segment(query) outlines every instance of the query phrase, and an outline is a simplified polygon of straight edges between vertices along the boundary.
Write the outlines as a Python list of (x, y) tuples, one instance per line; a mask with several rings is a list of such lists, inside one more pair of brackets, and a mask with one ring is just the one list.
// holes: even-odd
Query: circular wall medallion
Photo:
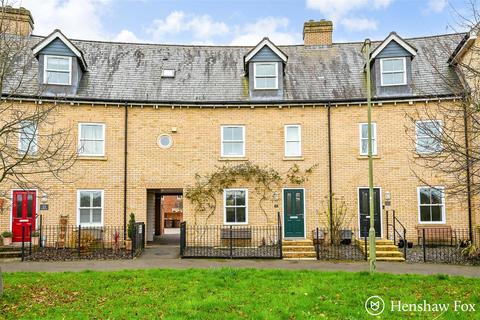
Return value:
[(159, 147), (163, 149), (167, 149), (171, 147), (173, 144), (173, 138), (168, 134), (161, 134), (158, 138), (158, 143)]

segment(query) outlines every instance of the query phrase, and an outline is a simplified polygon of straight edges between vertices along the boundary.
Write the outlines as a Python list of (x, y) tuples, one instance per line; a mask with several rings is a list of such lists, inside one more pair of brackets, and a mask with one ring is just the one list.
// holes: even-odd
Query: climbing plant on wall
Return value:
[(280, 189), (284, 185), (300, 185), (306, 182), (309, 176), (317, 166), (317, 164), (303, 170), (296, 164), (292, 165), (286, 172), (281, 173), (269, 166), (260, 166), (249, 161), (240, 164), (232, 165), (216, 166), (214, 171), (204, 174), (195, 174), (195, 184), (186, 188), (185, 196), (192, 204), (194, 208), (194, 225), (198, 224), (198, 215), (206, 216), (205, 225), (215, 213), (218, 195), (223, 193), (223, 190), (233, 187), (239, 182), (245, 182), (253, 185), (256, 193), (259, 197), (259, 205), (268, 223), (269, 217), (264, 207), (264, 202), (272, 199), (273, 192)]

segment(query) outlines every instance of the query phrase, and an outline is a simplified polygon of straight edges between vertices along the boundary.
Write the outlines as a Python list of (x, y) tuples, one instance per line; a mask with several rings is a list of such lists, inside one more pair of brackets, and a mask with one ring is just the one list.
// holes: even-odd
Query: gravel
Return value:
[(85, 260), (107, 260), (128, 259), (132, 259), (132, 252), (124, 249), (121, 249), (116, 252), (111, 249), (97, 249), (93, 252), (81, 252), (79, 257), (77, 249), (67, 249), (45, 248), (38, 248), (29, 256), (25, 257), (25, 261), (62, 261)]

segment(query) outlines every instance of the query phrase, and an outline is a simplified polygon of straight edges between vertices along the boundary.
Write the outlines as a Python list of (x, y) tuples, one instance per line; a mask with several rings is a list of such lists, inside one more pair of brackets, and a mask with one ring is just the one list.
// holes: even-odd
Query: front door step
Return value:
[(283, 259), (288, 260), (316, 260), (316, 253), (315, 248), (312, 240), (283, 240), (282, 247)]
[[(403, 253), (399, 249), (392, 240), (380, 239), (376, 239), (376, 260), (379, 261), (402, 262), (405, 261)], [(356, 243), (360, 250), (365, 254), (365, 241), (357, 239)], [(367, 254), (369, 254), (368, 239), (367, 241)]]

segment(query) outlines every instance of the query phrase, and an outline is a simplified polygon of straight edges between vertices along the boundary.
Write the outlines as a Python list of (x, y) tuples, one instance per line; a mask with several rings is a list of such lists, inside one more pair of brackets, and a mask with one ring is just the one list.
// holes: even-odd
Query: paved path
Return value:
[[(2, 271), (7, 272), (58, 272), (71, 271), (75, 272), (89, 270), (105, 271), (131, 269), (144, 269), (161, 268), (178, 269), (201, 268), (218, 268), (222, 267), (241, 268), (278, 269), (327, 271), (340, 271), (353, 272), (368, 271), (369, 267), (367, 262), (341, 262), (337, 263), (320, 261), (297, 261), (275, 260), (255, 260), (207, 259), (178, 259), (178, 247), (174, 245), (150, 246), (141, 257), (133, 260), (93, 261), (47, 262), (14, 262), (1, 264)], [(445, 274), (480, 278), (480, 266), (460, 266), (440, 264), (428, 264), (384, 263), (378, 262), (377, 267), (378, 272), (398, 274)]]

